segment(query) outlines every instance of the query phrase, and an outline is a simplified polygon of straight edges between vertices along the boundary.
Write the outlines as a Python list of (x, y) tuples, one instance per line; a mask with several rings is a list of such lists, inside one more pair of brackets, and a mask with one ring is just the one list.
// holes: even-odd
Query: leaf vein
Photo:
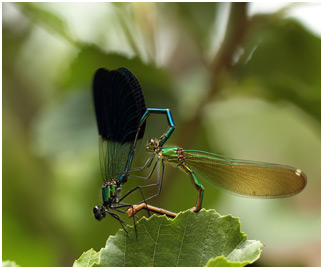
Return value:
[(155, 243), (155, 240), (154, 239), (149, 232), (149, 231), (146, 226), (146, 224), (143, 224), (144, 228), (145, 228), (146, 232), (154, 243)]
[(181, 241), (181, 245), (180, 245), (178, 257), (176, 265), (177, 268), (178, 266), (182, 250), (183, 243), (185, 236), (187, 228), (188, 222), (186, 217), (185, 227), (184, 225), (182, 226), (186, 228), (184, 228), (183, 236)]
[(163, 221), (164, 220), (162, 220), (159, 225), (157, 233), (157, 237), (155, 243), (154, 251), (153, 253), (153, 257), (152, 266), (154, 266), (155, 259), (155, 255), (157, 247), (158, 241), (160, 235), (160, 231)]
[(208, 223), (207, 231), (206, 231), (204, 239), (203, 248), (203, 249), (199, 263), (200, 268), (202, 265), (201, 265), (203, 254), (204, 256), (206, 244), (206, 240), (208, 235), (211, 222), (211, 218), (210, 216)]

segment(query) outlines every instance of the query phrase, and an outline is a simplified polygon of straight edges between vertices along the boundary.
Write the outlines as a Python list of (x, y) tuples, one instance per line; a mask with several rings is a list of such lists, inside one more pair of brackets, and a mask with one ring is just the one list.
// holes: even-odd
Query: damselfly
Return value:
[[(262, 162), (233, 159), (220, 155), (197, 150), (186, 150), (180, 147), (163, 147), (159, 139), (150, 139), (146, 146), (146, 151), (153, 153), (141, 170), (148, 168), (152, 162), (152, 159), (157, 159), (155, 164), (148, 177), (150, 177), (155, 167), (161, 166), (162, 172), (166, 163), (176, 166), (189, 175), (191, 181), (198, 193), (197, 201), (192, 211), (198, 212), (202, 207), (203, 198), (205, 189), (199, 180), (200, 176), (212, 183), (217, 187), (248, 197), (263, 198), (279, 198), (291, 196), (296, 194), (303, 190), (306, 185), (307, 179), (305, 174), (302, 170), (289, 166)], [(173, 217), (177, 215), (175, 213), (143, 203), (135, 205), (127, 210), (128, 216), (132, 216), (142, 209), (147, 209), (154, 212), (167, 215)], [(160, 186), (157, 195), (160, 193), (164, 177), (164, 173), (158, 173), (157, 184)]]
[(93, 207), (94, 217), (100, 221), (108, 214), (119, 221), (126, 232), (125, 223), (119, 216), (117, 212), (126, 213), (121, 209), (132, 205), (122, 202), (128, 195), (136, 190), (140, 190), (144, 201), (145, 199), (141, 190), (144, 186), (138, 186), (127, 192), (124, 196), (120, 197), (122, 188), (129, 178), (131, 170), (130, 168), (134, 155), (137, 141), (143, 137), (145, 130), (145, 124), (148, 117), (152, 114), (166, 114), (169, 127), (159, 140), (161, 146), (167, 140), (172, 133), (175, 127), (168, 109), (162, 109), (146, 108), (145, 102), (141, 87), (137, 79), (130, 71), (125, 68), (110, 71), (106, 69), (101, 68), (96, 71), (93, 84), (93, 92), (95, 111), (99, 135), (100, 168), (104, 183), (102, 186), (102, 205)]

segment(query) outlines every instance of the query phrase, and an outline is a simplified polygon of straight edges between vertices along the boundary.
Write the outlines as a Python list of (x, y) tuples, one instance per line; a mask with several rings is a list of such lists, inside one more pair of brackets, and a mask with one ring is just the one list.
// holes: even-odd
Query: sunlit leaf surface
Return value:
[(258, 241), (248, 240), (246, 235), (240, 231), (240, 221), (230, 215), (222, 216), (215, 212), (215, 210), (202, 210), (198, 213), (194, 213), (190, 211), (186, 211), (180, 214), (174, 219), (170, 219), (165, 216), (158, 216), (154, 215), (148, 219), (142, 218), (137, 225), (137, 238), (133, 227), (128, 227), (129, 238), (122, 229), (114, 236), (109, 237), (107, 241), (106, 246), (97, 253), (92, 249), (83, 254), (74, 264), (74, 266), (103, 266), (108, 267), (115, 266), (119, 267), (124, 266), (174, 267), (199, 266), (243, 266), (253, 262), (259, 258), (261, 251), (262, 244)]

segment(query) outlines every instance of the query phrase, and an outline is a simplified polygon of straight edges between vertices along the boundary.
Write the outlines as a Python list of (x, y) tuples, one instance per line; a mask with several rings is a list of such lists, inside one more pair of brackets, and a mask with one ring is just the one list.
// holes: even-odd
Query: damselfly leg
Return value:
[[(147, 188), (157, 186), (159, 186), (157, 193), (154, 194), (147, 198), (146, 197), (146, 201), (151, 199), (159, 195), (161, 191), (164, 175), (164, 165), (163, 161), (158, 158), (158, 152), (155, 148), (161, 148), (170, 137), (175, 129), (175, 126), (170, 110), (168, 109), (152, 108), (148, 108), (142, 117), (140, 123), (139, 128), (137, 133), (139, 133), (141, 126), (145, 124), (146, 121), (151, 114), (165, 114), (168, 122), (168, 128), (156, 142), (157, 144), (153, 146), (153, 150), (150, 150), (152, 146), (148, 143), (145, 149), (149, 152), (153, 152), (151, 156), (150, 156), (142, 167), (132, 168), (129, 171), (129, 173), (138, 172), (150, 168), (150, 167), (156, 157), (156, 161), (152, 169), (149, 174), (145, 177), (131, 174), (128, 176), (133, 177), (147, 180), (150, 179), (157, 166), (157, 181), (156, 183), (135, 187), (131, 192), (137, 189), (140, 189), (142, 193), (142, 188)], [(134, 155), (136, 143), (136, 140), (134, 144), (133, 155)], [(139, 202), (142, 203), (143, 201)]]

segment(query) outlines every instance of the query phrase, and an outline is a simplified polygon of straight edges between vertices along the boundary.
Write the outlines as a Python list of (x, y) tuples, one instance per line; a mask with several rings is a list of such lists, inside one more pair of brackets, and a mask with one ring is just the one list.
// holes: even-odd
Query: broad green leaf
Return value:
[[(107, 267), (116, 266), (145, 266), (169, 267), (178, 266), (182, 267), (191, 266), (219, 265), (234, 266), (242, 266), (253, 262), (259, 258), (261, 250), (262, 244), (258, 241), (247, 240), (247, 236), (240, 231), (240, 220), (229, 215), (223, 217), (214, 211), (202, 209), (198, 214), (189, 210), (181, 213), (174, 219), (170, 219), (165, 216), (158, 216), (154, 215), (148, 219), (143, 217), (136, 225), (137, 233), (137, 239), (134, 227), (127, 227), (129, 238), (125, 231), (121, 230), (114, 236), (110, 236), (107, 241), (106, 246), (100, 250), (98, 262), (94, 265)], [(93, 252), (89, 251), (82, 255), (74, 264), (74, 266), (89, 265), (94, 263)]]

